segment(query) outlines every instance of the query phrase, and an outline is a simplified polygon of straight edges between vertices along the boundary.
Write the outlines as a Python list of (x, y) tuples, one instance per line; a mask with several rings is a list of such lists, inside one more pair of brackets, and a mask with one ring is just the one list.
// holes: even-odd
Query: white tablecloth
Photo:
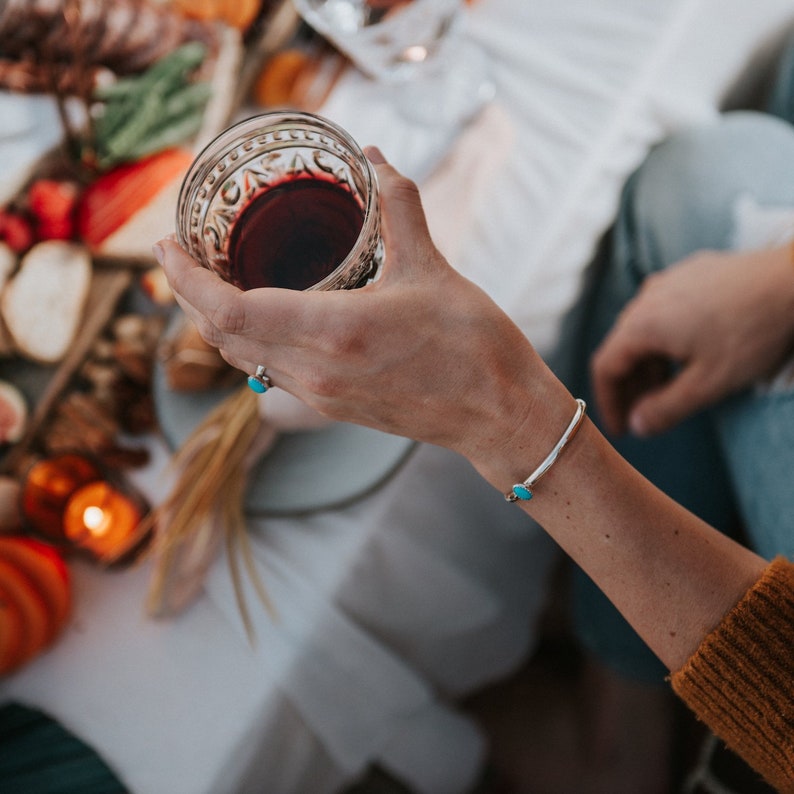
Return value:
[[(157, 623), (144, 617), (142, 603), (149, 573), (146, 566), (108, 573), (76, 563), (74, 619), (55, 648), (0, 685), (0, 699), (18, 699), (47, 710), (99, 750), (135, 794), (243, 794), (332, 794), (376, 761), (413, 785), (420, 794), (458, 794), (475, 780), (486, 749), (477, 727), (454, 708), (453, 699), (511, 671), (528, 653), (554, 547), (537, 528), (481, 481), (466, 463), (439, 448), (419, 447), (384, 487), (345, 508), (307, 516), (251, 522), (257, 559), (277, 609), (277, 622), (257, 611), (255, 647), (250, 647), (240, 624), (223, 559), (212, 569), (201, 599), (178, 620)], [(794, 18), (790, 0), (480, 0), (471, 10), (468, 34), (489, 52), (498, 88), (500, 150), (477, 177), (475, 196), (466, 192), (466, 169), (459, 164), (434, 189), (427, 209), (456, 265), (485, 288), (517, 319), (542, 352), (549, 351), (595, 245), (613, 215), (621, 183), (653, 143), (678, 126), (708, 119), (756, 49)], [(377, 143), (397, 165), (420, 177), (444, 147), (395, 119), (374, 86), (351, 72), (324, 109), (364, 143)], [(165, 450), (155, 442), (153, 463), (141, 477), (141, 485), (156, 501), (168, 486)]]

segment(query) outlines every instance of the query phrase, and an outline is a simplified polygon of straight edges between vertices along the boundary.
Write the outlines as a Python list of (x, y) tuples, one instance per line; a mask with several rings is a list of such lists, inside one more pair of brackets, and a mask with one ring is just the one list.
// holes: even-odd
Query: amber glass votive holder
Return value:
[(123, 477), (87, 455), (67, 452), (37, 460), (29, 467), (22, 481), (20, 508), (27, 530), (67, 552), (86, 557), (103, 565), (116, 565), (131, 561), (144, 549), (152, 532), (144, 520), (150, 509), (146, 499)]

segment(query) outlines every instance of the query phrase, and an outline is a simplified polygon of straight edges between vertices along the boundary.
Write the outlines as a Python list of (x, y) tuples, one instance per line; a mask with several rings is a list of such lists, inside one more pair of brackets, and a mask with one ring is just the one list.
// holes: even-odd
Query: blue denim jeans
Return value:
[[(568, 319), (555, 367), (574, 393), (587, 399), (593, 421), (600, 422), (587, 378), (587, 362), (625, 304), (633, 297), (645, 277), (701, 249), (731, 249), (735, 238), (735, 209), (738, 197), (748, 197), (762, 208), (794, 210), (794, 50), (793, 45), (783, 58), (781, 72), (770, 98), (769, 112), (732, 112), (710, 125), (681, 132), (656, 147), (626, 185), (617, 218), (582, 299)], [(752, 388), (701, 412), (664, 435), (648, 439), (625, 437), (611, 439), (619, 452), (660, 488), (714, 526), (728, 532), (741, 526), (745, 541), (766, 558), (780, 553), (794, 559), (794, 382), (781, 390)], [(583, 645), (614, 670), (636, 680), (663, 683), (667, 671), (593, 583), (578, 567), (573, 574), (573, 623)]]

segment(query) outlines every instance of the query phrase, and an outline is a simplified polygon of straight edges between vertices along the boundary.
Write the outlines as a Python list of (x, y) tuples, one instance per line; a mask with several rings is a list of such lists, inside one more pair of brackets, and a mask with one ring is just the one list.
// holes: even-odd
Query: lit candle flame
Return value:
[(106, 534), (110, 527), (110, 522), (105, 512), (101, 507), (95, 506), (89, 506), (84, 510), (83, 517), (83, 521), (86, 527), (94, 537), (98, 537)]
[(87, 551), (100, 560), (112, 560), (131, 548), (138, 538), (136, 532), (142, 517), (141, 510), (133, 498), (106, 481), (94, 480), (79, 488), (71, 495), (64, 509), (63, 522), (64, 534), (76, 547)]

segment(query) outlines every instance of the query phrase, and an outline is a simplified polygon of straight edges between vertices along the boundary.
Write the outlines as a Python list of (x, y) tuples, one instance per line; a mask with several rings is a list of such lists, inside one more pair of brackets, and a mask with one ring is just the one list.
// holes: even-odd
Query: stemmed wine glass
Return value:
[(388, 85), (393, 92), (400, 112), (415, 121), (430, 125), (452, 125), (466, 122), (494, 96), (494, 85), (489, 74), (488, 62), (483, 51), (463, 36), (464, 0), (293, 0), (296, 10), (306, 22), (349, 58), (365, 74)]

